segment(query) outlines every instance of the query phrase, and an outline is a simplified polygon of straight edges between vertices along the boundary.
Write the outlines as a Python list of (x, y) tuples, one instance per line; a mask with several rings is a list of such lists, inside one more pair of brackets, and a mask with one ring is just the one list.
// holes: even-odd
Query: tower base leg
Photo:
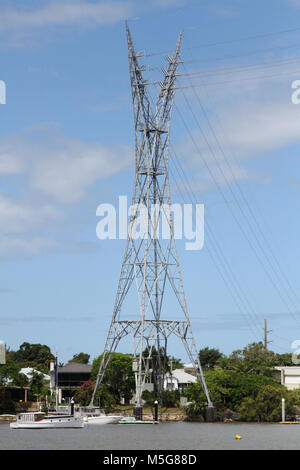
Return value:
[(216, 420), (216, 408), (212, 406), (210, 406), (206, 408), (206, 422), (215, 422)]
[(137, 419), (135, 420), (140, 420), (140, 422), (143, 418), (143, 408), (140, 406), (136, 406), (133, 411), (134, 417)]

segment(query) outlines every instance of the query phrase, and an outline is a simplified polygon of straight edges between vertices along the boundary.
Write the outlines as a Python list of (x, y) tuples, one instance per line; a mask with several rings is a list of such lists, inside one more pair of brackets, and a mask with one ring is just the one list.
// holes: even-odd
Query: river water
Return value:
[[(256, 424), (234, 423), (179, 423), (161, 423), (157, 425), (152, 424), (122, 425), (117, 424), (97, 426), (88, 425), (81, 429), (12, 430), (7, 423), (0, 424), (0, 450), (7, 450), (153, 450), (244, 450), (248, 449), (259, 450), (300, 450), (300, 424)], [(242, 437), (238, 441), (235, 437), (237, 434)]]

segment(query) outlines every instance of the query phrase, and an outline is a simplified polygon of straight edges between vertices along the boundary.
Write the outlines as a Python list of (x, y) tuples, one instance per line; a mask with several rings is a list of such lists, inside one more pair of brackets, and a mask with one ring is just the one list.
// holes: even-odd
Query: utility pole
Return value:
[[(139, 63), (142, 54), (135, 51), (128, 25), (126, 22), (129, 64), (135, 131), (135, 175), (132, 205), (135, 208), (130, 220), (128, 235), (113, 312), (112, 319), (90, 404), (92, 407), (98, 387), (101, 383), (110, 360), (120, 340), (130, 334), (133, 338), (133, 369), (136, 379), (136, 403), (134, 411), (136, 417), (142, 420), (142, 393), (145, 379), (149, 373), (148, 368), (152, 352), (158, 356), (152, 361), (154, 385), (159, 401), (167, 368), (167, 343), (170, 336), (180, 338), (205, 393), (208, 407), (207, 416), (209, 420), (213, 420), (215, 411), (206, 385), (190, 323), (175, 240), (168, 171), (170, 123), (174, 99), (177, 67), (179, 62), (182, 34), (180, 32), (172, 58), (166, 55), (168, 66), (162, 69), (163, 76), (156, 104), (152, 104), (147, 88), (148, 82), (142, 77), (146, 66)], [(141, 209), (144, 211), (146, 237), (136, 238), (133, 234), (134, 223), (139, 218)], [(135, 285), (137, 292), (137, 306), (135, 311), (130, 307), (128, 313), (130, 319), (126, 318), (125, 304), (130, 288)], [(164, 219), (169, 230), (169, 238), (158, 236), (160, 220)], [(168, 309), (164, 308), (169, 294), (178, 301)], [(170, 310), (171, 318), (165, 318)], [(147, 349), (147, 357), (143, 356)]]
[(264, 347), (266, 351), (268, 346), (268, 344), (272, 341), (268, 341), (268, 333), (269, 333), (273, 330), (268, 330), (267, 327), (267, 319), (264, 319)]
[(267, 343), (268, 345), (267, 336), (267, 321), (268, 320), (264, 319), (264, 346), (266, 350), (267, 348)]

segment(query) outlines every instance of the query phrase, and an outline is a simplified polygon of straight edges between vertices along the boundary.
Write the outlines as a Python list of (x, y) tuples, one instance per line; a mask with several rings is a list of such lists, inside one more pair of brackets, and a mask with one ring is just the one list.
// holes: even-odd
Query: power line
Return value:
[[(253, 244), (246, 233), (241, 224), (230, 207), (227, 203), (224, 193), (220, 185), (215, 177), (206, 160), (202, 158), (202, 156), (198, 146), (189, 129), (178, 107), (174, 105), (174, 107), (179, 114), (195, 147), (198, 153), (202, 159), (211, 177), (216, 185), (222, 196), (234, 219), (244, 236), (256, 257), (258, 261), (262, 267), (265, 273), (281, 299), (287, 306), (288, 310), (290, 310), (289, 306), (287, 305), (283, 296), (280, 290), (271, 276), (269, 272), (264, 265), (257, 252)], [(184, 93), (184, 95), (187, 103), (198, 125), (202, 135), (206, 142), (214, 158), (219, 166), (219, 163), (215, 156), (214, 152), (205, 135), (202, 130), (194, 113)], [(243, 211), (238, 200), (233, 192), (228, 180), (221, 167), (220, 170), (224, 178), (227, 183), (230, 190), (242, 213)]]
[[(253, 315), (250, 303), (238, 282), (229, 264), (226, 260), (222, 251), (219, 246), (214, 234), (206, 219), (206, 230), (213, 241), (212, 245), (213, 249), (206, 244), (209, 254), (215, 266), (229, 291), (238, 307), (239, 310), (246, 309), (247, 313), (253, 322), (255, 327), (260, 331), (252, 317)], [(191, 198), (196, 204), (196, 198), (185, 174), (179, 159), (172, 145), (170, 144), (173, 156), (176, 158), (178, 166), (181, 170), (182, 178), (180, 174), (174, 160), (173, 159), (174, 166), (187, 191), (191, 193)], [(223, 274), (218, 262), (221, 264), (223, 269), (232, 281), (232, 286)], [(174, 181), (184, 201), (182, 193), (175, 180)], [(237, 296), (242, 305), (242, 309), (241, 306), (237, 301), (235, 296)], [(153, 106), (153, 100), (150, 93), (149, 96), (150, 100)], [(256, 333), (253, 334), (259, 339)], [(249, 328), (252, 328), (251, 323)]]
[[(297, 301), (298, 304), (300, 301), (297, 295), (293, 289), (289, 281), (284, 273), (272, 248), (270, 244), (266, 238), (255, 214), (245, 195), (243, 190), (233, 171), (230, 163), (227, 157), (225, 152), (222, 147), (214, 129), (203, 105), (196, 90), (194, 88), (194, 93), (211, 131), (214, 138), (227, 166), (244, 203), (245, 203), (248, 210), (264, 242), (268, 247), (272, 257), (279, 270), (282, 277)], [(236, 198), (233, 192), (230, 188), (232, 194), (239, 207), (259, 246), (263, 253), (265, 253), (261, 244), (257, 236), (243, 210), (239, 202)], [(228, 184), (228, 180), (226, 176), (222, 170), (222, 174)], [(222, 169), (219, 164), (219, 161), (215, 159), (218, 165), (219, 169), (223, 170)], [(269, 257), (265, 255), (270, 265)], [(272, 265), (273, 272), (275, 271)]]
[[(209, 254), (212, 259), (215, 266), (238, 307), (239, 311), (245, 309), (251, 320), (252, 320), (255, 327), (258, 328), (254, 321), (252, 317), (253, 315), (251, 312), (252, 308), (249, 302), (237, 280), (231, 268), (218, 244), (217, 240), (214, 235), (206, 218), (205, 226), (207, 234), (213, 239), (212, 245), (213, 249), (206, 243), (206, 246)], [(188, 185), (189, 186), (188, 190), (192, 196), (191, 200), (195, 200), (193, 201), (196, 202), (196, 198), (190, 186), (188, 181), (185, 176), (181, 164), (173, 149), (172, 153), (176, 158), (177, 162), (182, 172), (184, 180), (182, 179), (184, 186)], [(222, 266), (222, 268), (226, 273), (225, 277), (223, 274), (218, 263)], [(242, 305), (242, 309), (240, 304), (236, 300), (235, 296), (237, 296)], [(180, 178), (179, 172), (175, 164), (175, 161), (173, 160), (174, 165)], [(227, 281), (226, 274), (231, 281), (232, 282)], [(255, 336), (258, 337), (254, 331)], [(178, 188), (176, 181), (175, 182), (175, 183)], [(250, 323), (250, 329), (252, 326)], [(184, 178), (186, 181), (185, 183)]]
[[(300, 29), (298, 26), (297, 28), (293, 28), (279, 31), (254, 35), (226, 40), (219, 41), (188, 47), (183, 47), (182, 49), (183, 51), (187, 50), (189, 51), (195, 49), (202, 48), (211, 47), (228, 44), (239, 43), (242, 41), (246, 41), (256, 39), (264, 38), (283, 34), (287, 34), (293, 32), (299, 31)], [(162, 55), (170, 53), (170, 50), (165, 50), (165, 51), (150, 53), (145, 53), (141, 56), (148, 57)]]

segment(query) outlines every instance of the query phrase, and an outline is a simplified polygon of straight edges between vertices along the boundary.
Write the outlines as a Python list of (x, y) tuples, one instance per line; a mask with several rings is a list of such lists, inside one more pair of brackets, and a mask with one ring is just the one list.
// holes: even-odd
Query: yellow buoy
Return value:
[(242, 438), (240, 435), (236, 434), (235, 438), (238, 440)]

